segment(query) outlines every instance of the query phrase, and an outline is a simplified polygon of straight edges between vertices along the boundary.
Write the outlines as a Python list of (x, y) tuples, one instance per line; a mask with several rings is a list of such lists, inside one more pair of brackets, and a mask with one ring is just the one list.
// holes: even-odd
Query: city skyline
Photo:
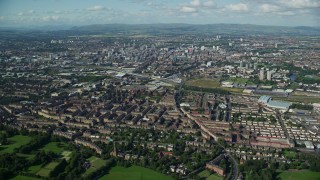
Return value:
[(111, 24), (115, 23), (126, 24), (145, 24), (168, 23), (208, 24), (226, 23), (229, 24), (249, 24), (285, 26), (320, 26), (320, 21), (319, 12), (320, 2), (316, 0), (281, 0), (277, 1), (273, 0), (269, 1), (261, 0), (229, 0), (225, 1), (219, 0), (177, 0), (173, 1), (161, 0), (125, 0), (120, 2), (115, 0), (105, 1), (100, 0), (86, 1), (82, 1), (70, 0), (66, 1), (60, 0), (47, 0), (43, 1), (35, 0), (29, 0), (25, 1), (19, 0), (11, 1), (5, 0), (0, 3), (0, 27), (28, 27), (52, 25), (69, 25), (74, 26), (96, 24)]

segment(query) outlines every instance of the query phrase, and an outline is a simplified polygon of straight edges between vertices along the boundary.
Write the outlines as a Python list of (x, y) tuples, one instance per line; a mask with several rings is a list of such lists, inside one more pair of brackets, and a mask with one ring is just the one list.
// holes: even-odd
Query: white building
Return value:
[(304, 143), (307, 149), (314, 149), (314, 146), (312, 142), (310, 141), (305, 141)]
[(274, 72), (271, 71), (267, 71), (267, 80), (271, 81), (272, 79), (272, 73)]
[(260, 72), (259, 76), (259, 80), (262, 80), (260, 81), (264, 80), (264, 69), (261, 69)]

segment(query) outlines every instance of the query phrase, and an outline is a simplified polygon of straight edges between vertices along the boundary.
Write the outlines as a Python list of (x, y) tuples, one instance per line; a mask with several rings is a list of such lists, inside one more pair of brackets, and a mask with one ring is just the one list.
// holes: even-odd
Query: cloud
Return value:
[[(202, 12), (205, 12), (210, 9), (216, 8), (216, 5), (214, 0), (207, 0), (203, 1), (199, 0), (193, 0), (188, 3), (190, 4), (185, 4), (180, 8), (180, 12), (187, 13), (196, 13), (196, 15), (198, 15)], [(195, 16), (195, 14), (192, 14), (190, 15)]]
[(98, 11), (109, 10), (111, 9), (103, 6), (97, 5), (92, 7), (87, 8), (88, 11)]
[(190, 2), (191, 6), (196, 7), (200, 7), (201, 5), (201, 1), (199, 0), (193, 0)]
[(203, 5), (205, 7), (215, 7), (216, 5), (214, 1), (212, 0), (208, 0), (204, 2)]
[(224, 7), (228, 10), (241, 12), (245, 12), (249, 11), (248, 6), (246, 4), (242, 3), (237, 3), (239, 4), (229, 4)]
[(288, 7), (295, 8), (320, 8), (320, 1), (318, 0), (280, 0), (280, 3)]
[(20, 12), (16, 15), (21, 16), (29, 16), (35, 14), (35, 11), (34, 10), (30, 10), (25, 12)]
[(296, 15), (296, 13), (292, 11), (287, 11), (283, 12), (277, 12), (278, 15), (285, 16), (291, 16)]
[(260, 6), (260, 11), (264, 13), (275, 12), (280, 11), (281, 8), (278, 6), (270, 4), (264, 4)]
[(51, 21), (58, 21), (60, 18), (60, 16), (45, 16), (41, 18), (41, 20), (46, 22)]
[(188, 13), (193, 13), (197, 12), (197, 9), (192, 7), (184, 6), (180, 9), (181, 12)]

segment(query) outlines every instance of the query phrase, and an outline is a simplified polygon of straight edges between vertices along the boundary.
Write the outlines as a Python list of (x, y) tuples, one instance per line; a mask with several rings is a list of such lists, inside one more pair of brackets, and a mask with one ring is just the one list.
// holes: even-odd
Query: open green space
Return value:
[(62, 154), (63, 158), (68, 161), (71, 157), (72, 153), (71, 151), (63, 151)]
[(224, 87), (220, 89), (222, 89), (228, 91), (232, 93), (242, 93), (243, 91), (243, 89), (239, 88), (230, 88)]
[(109, 174), (107, 174), (99, 179), (102, 180), (150, 180), (148, 179), (157, 180), (170, 180), (173, 179), (169, 176), (167, 176), (158, 172), (142, 167), (136, 166), (132, 166), (128, 168), (123, 167), (119, 166), (115, 166), (110, 170)]
[(84, 176), (86, 176), (90, 174), (91, 173), (96, 171), (102, 167), (106, 164), (106, 160), (104, 160), (94, 156), (91, 157), (87, 159), (90, 162), (91, 166), (87, 169), (83, 175)]
[(202, 178), (206, 178), (210, 176), (211, 174), (211, 172), (207, 170), (204, 170), (199, 173), (198, 174), (199, 177)]
[(284, 180), (303, 180), (301, 179), (310, 180), (320, 180), (320, 172), (314, 172), (307, 170), (303, 171), (299, 171), (291, 172), (287, 171), (285, 172), (281, 172), (278, 176), (279, 179)]
[(234, 77), (230, 77), (226, 80), (229, 82), (231, 82), (241, 84), (246, 84), (248, 81), (248, 79), (244, 78)]
[(20, 175), (16, 176), (10, 180), (41, 180), (38, 178), (32, 177)]
[(295, 95), (291, 95), (288, 97), (271, 97), (275, 100), (282, 100), (291, 102), (306, 103), (304, 104), (313, 103), (319, 103), (320, 101), (320, 97), (311, 96)]
[(35, 174), (41, 169), (42, 165), (36, 165), (34, 166), (30, 166), (27, 171), (29, 173)]
[(186, 85), (199, 87), (210, 88), (215, 88), (220, 87), (220, 84), (219, 79), (192, 79), (194, 80), (190, 80), (186, 82)]
[(239, 88), (231, 88), (221, 87), (219, 80), (220, 79), (192, 79), (194, 80), (190, 80), (185, 83), (188, 86), (202, 88), (208, 88), (223, 91), (227, 91), (233, 93), (242, 93), (243, 89)]
[(48, 164), (44, 167), (40, 169), (37, 173), (37, 175), (39, 175), (43, 177), (48, 177), (50, 173), (59, 163), (57, 162), (52, 162)]
[(8, 138), (8, 141), (11, 143), (7, 145), (0, 146), (0, 151), (1, 155), (3, 153), (11, 153), (15, 150), (14, 149), (21, 147), (21, 146), (26, 144), (30, 142), (31, 138), (32, 137), (20, 135), (16, 135), (10, 138)]
[(222, 180), (223, 178), (216, 174), (214, 174), (210, 175), (210, 176), (205, 179), (207, 180)]
[(17, 153), (17, 155), (25, 158), (28, 160), (30, 160), (34, 158), (35, 156), (35, 154), (27, 154)]
[(57, 154), (62, 154), (66, 145), (65, 143), (57, 142), (51, 142), (47, 144), (42, 148), (39, 150), (45, 150), (43, 151), (49, 152), (49, 151), (53, 152)]
[(285, 151), (284, 152), (284, 156), (287, 158), (295, 158), (297, 154), (297, 153), (293, 151), (289, 151), (287, 150)]

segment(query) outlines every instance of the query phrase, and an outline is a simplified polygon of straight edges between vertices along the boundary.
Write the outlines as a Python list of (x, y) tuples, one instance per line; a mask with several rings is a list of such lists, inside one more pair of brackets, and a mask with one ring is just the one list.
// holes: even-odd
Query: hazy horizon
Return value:
[(82, 1), (84, 0), (69, 0), (65, 1), (61, 0), (4, 0), (0, 2), (0, 27), (23, 27), (48, 26), (58, 26), (62, 25), (77, 26), (96, 24), (158, 24), (163, 23), (170, 24), (174, 23), (197, 24), (218, 24), (222, 23), (229, 24), (250, 24), (280, 26), (320, 26), (320, 10), (319, 12), (320, 1), (316, 0), (226, 0), (175, 0), (171, 1), (165, 0), (122, 0), (124, 1), (111, 0), (107, 2), (102, 0)]

